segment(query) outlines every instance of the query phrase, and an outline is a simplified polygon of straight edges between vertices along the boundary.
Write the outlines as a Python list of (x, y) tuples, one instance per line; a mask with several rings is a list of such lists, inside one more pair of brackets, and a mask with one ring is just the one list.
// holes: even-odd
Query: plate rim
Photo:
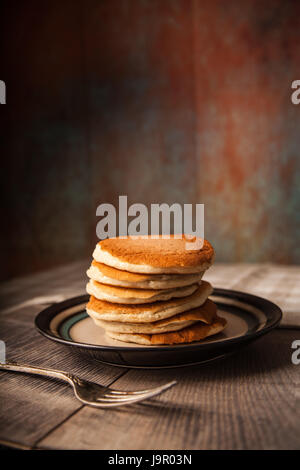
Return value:
[[(77, 342), (72, 340), (68, 340), (53, 334), (49, 328), (50, 322), (55, 316), (65, 308), (70, 308), (81, 303), (87, 302), (89, 297), (86, 293), (51, 305), (39, 312), (35, 317), (34, 324), (37, 331), (46, 338), (58, 343), (82, 349), (103, 351), (122, 352), (141, 352), (166, 351), (170, 352), (182, 349), (191, 351), (196, 350), (210, 350), (216, 347), (216, 343), (193, 343), (173, 345), (163, 345), (145, 346), (142, 348), (139, 346), (119, 346), (99, 345)], [(249, 334), (225, 339), (219, 342), (217, 347), (226, 344), (238, 344), (255, 339), (267, 333), (276, 327), (280, 322), (282, 318), (282, 311), (280, 307), (268, 299), (245, 292), (229, 289), (215, 287), (211, 295), (221, 296), (238, 300), (243, 301), (256, 307), (259, 306), (267, 318), (266, 324), (259, 330)], [(273, 319), (271, 317), (270, 312), (272, 312)]]

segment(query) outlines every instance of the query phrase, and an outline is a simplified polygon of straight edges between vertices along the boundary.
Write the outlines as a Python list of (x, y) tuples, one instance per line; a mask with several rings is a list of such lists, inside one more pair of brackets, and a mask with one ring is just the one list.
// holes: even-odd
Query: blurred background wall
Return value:
[(179, 0), (38, 0), (16, 1), (2, 0), (1, 5), (0, 30), (1, 65), (0, 78), (7, 84), (7, 104), (1, 107), (1, 195), (2, 223), (1, 278), (5, 279), (89, 256), (96, 241), (96, 207), (103, 202), (118, 203), (118, 195), (128, 195), (128, 203), (205, 203), (205, 235), (216, 247), (217, 261), (298, 263), (300, 259), (299, 240), (299, 180), (300, 108), (291, 103), (291, 82), (300, 78), (300, 3), (295, 1)]

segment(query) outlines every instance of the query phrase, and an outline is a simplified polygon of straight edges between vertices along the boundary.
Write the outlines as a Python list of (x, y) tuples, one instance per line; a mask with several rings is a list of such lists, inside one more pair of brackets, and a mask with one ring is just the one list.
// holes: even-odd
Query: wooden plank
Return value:
[[(18, 318), (25, 316), (23, 310), (20, 314), (20, 307), (25, 309), (29, 306), (34, 305), (31, 300), (36, 298), (40, 298), (40, 305), (42, 306), (48, 303), (54, 302), (56, 298), (61, 300), (80, 295), (85, 293), (85, 286), (87, 281), (86, 270), (90, 264), (90, 260), (82, 260), (77, 262), (62, 266), (51, 270), (45, 271), (25, 277), (16, 278), (12, 281), (5, 282), (0, 284), (1, 308), (1, 313), (10, 316), (10, 314), (19, 311)], [(48, 297), (51, 302), (46, 302)]]
[(300, 311), (299, 307), (300, 299), (300, 293), (299, 289), (300, 281), (300, 267), (293, 265), (277, 265), (272, 263), (256, 264), (235, 264), (216, 264), (205, 273), (205, 279), (212, 283), (213, 287), (223, 287), (246, 292), (266, 298), (278, 305), (283, 310), (283, 318), (281, 322), (281, 327), (300, 327)]
[(215, 263), (212, 267), (208, 269), (205, 273), (204, 279), (211, 283), (214, 287), (218, 287), (238, 290), (243, 288), (249, 277), (254, 277), (255, 273), (259, 271), (262, 265), (246, 263)]
[[(0, 337), (6, 341), (8, 358), (34, 364), (65, 369), (101, 383), (109, 384), (125, 373), (113, 386), (122, 389), (142, 388), (179, 377), (180, 383), (156, 400), (131, 407), (107, 411), (84, 408), (75, 400), (69, 387), (56, 381), (10, 373), (0, 373), (0, 418), (1, 422), (0, 441), (21, 447), (97, 449), (158, 448), (182, 449), (187, 448), (291, 448), (299, 447), (299, 426), (297, 418), (297, 403), (300, 393), (300, 382), (298, 370), (291, 362), (291, 342), (299, 337), (298, 330), (276, 331), (226, 361), (200, 367), (165, 371), (129, 371), (93, 363), (88, 358), (76, 356), (66, 348), (55, 344), (40, 336), (33, 328), (33, 319), (42, 306), (36, 305), (14, 309), (13, 306), (37, 296), (62, 295), (66, 297), (84, 292), (85, 278), (84, 270), (90, 261), (84, 261), (0, 285), (0, 291), (7, 312), (1, 316)], [(261, 286), (268, 273), (275, 272), (273, 282), (282, 297), (284, 289), (291, 290), (292, 271), (270, 265), (232, 265), (216, 265), (208, 271), (205, 277), (215, 285), (250, 291)], [(281, 280), (288, 274), (287, 285)]]
[[(90, 261), (83, 260), (29, 276), (20, 278), (1, 284), (0, 289), (2, 311), (0, 325), (0, 337), (6, 344), (7, 360), (15, 360), (20, 362), (66, 370), (95, 381), (107, 385), (124, 373), (124, 369), (109, 368), (99, 363), (96, 364), (86, 357), (79, 357), (67, 348), (53, 343), (40, 335), (34, 328), (33, 322), (36, 315), (52, 299), (60, 300), (85, 293), (86, 277), (84, 273)], [(1, 403), (0, 418), (1, 424), (0, 439), (3, 443), (18, 447), (31, 447), (41, 438), (82, 407), (81, 403), (74, 397), (72, 390), (69, 386), (58, 381), (14, 373), (0, 372), (0, 396)], [(39, 302), (36, 306), (32, 301)]]
[(300, 424), (297, 413), (296, 401), (299, 394), (299, 370), (291, 362), (291, 342), (298, 336), (296, 331), (278, 330), (259, 340), (226, 360), (197, 367), (159, 371), (132, 370), (118, 380), (113, 386), (125, 389), (150, 386), (172, 379), (178, 379), (178, 385), (151, 402), (109, 411), (97, 410), (86, 407), (80, 411), (38, 444), (38, 448), (81, 449), (262, 449), (300, 448)]
[[(19, 446), (32, 446), (39, 440), (82, 407), (81, 403), (76, 399), (70, 386), (56, 380), (16, 373), (0, 371), (0, 440), (15, 443)], [(34, 328), (31, 323), (20, 323), (18, 319), (6, 320), (2, 319), (0, 325), (0, 337), (6, 344), (7, 360), (14, 360), (19, 362), (65, 370), (83, 377), (89, 380), (93, 380), (105, 385), (108, 385), (125, 372), (124, 369), (110, 368), (94, 361), (85, 356), (78, 356), (68, 348), (54, 343), (41, 336)]]

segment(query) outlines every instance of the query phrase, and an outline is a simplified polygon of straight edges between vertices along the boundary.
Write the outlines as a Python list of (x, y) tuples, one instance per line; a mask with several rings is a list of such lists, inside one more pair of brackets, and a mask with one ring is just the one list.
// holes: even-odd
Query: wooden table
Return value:
[[(234, 355), (222, 361), (195, 367), (165, 370), (129, 370), (95, 363), (84, 357), (80, 359), (65, 347), (52, 343), (37, 333), (33, 325), (34, 317), (52, 297), (58, 295), (64, 298), (84, 293), (86, 279), (85, 272), (88, 262), (78, 262), (73, 264), (5, 283), (0, 288), (3, 309), (0, 326), (0, 338), (6, 342), (7, 359), (39, 365), (60, 368), (120, 389), (136, 389), (159, 384), (172, 379), (178, 379), (178, 385), (157, 398), (144, 403), (107, 411), (81, 405), (74, 397), (70, 387), (60, 382), (16, 373), (0, 372), (0, 440), (2, 444), (22, 448), (57, 449), (289, 449), (300, 448), (299, 398), (300, 394), (300, 367), (291, 363), (291, 343), (300, 337), (300, 329), (277, 329)], [(248, 281), (261, 266), (253, 265), (216, 265), (207, 274), (206, 279), (218, 280), (217, 287), (233, 287), (240, 290), (248, 290)], [(34, 297), (38, 305), (33, 305), (28, 301)]]

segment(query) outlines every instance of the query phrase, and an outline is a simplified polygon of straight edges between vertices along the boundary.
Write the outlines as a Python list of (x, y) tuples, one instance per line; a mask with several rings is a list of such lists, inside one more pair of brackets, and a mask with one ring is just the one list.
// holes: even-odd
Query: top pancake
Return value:
[(96, 261), (118, 269), (136, 273), (151, 273), (155, 274), (168, 273), (198, 273), (207, 269), (213, 263), (214, 252), (213, 248), (207, 240), (204, 240), (202, 248), (192, 249), (187, 249), (187, 243), (191, 243), (187, 238), (175, 238), (171, 234), (170, 238), (165, 239), (160, 236), (154, 238), (142, 236), (138, 237), (122, 238), (117, 237), (103, 240), (96, 245), (93, 256)]

